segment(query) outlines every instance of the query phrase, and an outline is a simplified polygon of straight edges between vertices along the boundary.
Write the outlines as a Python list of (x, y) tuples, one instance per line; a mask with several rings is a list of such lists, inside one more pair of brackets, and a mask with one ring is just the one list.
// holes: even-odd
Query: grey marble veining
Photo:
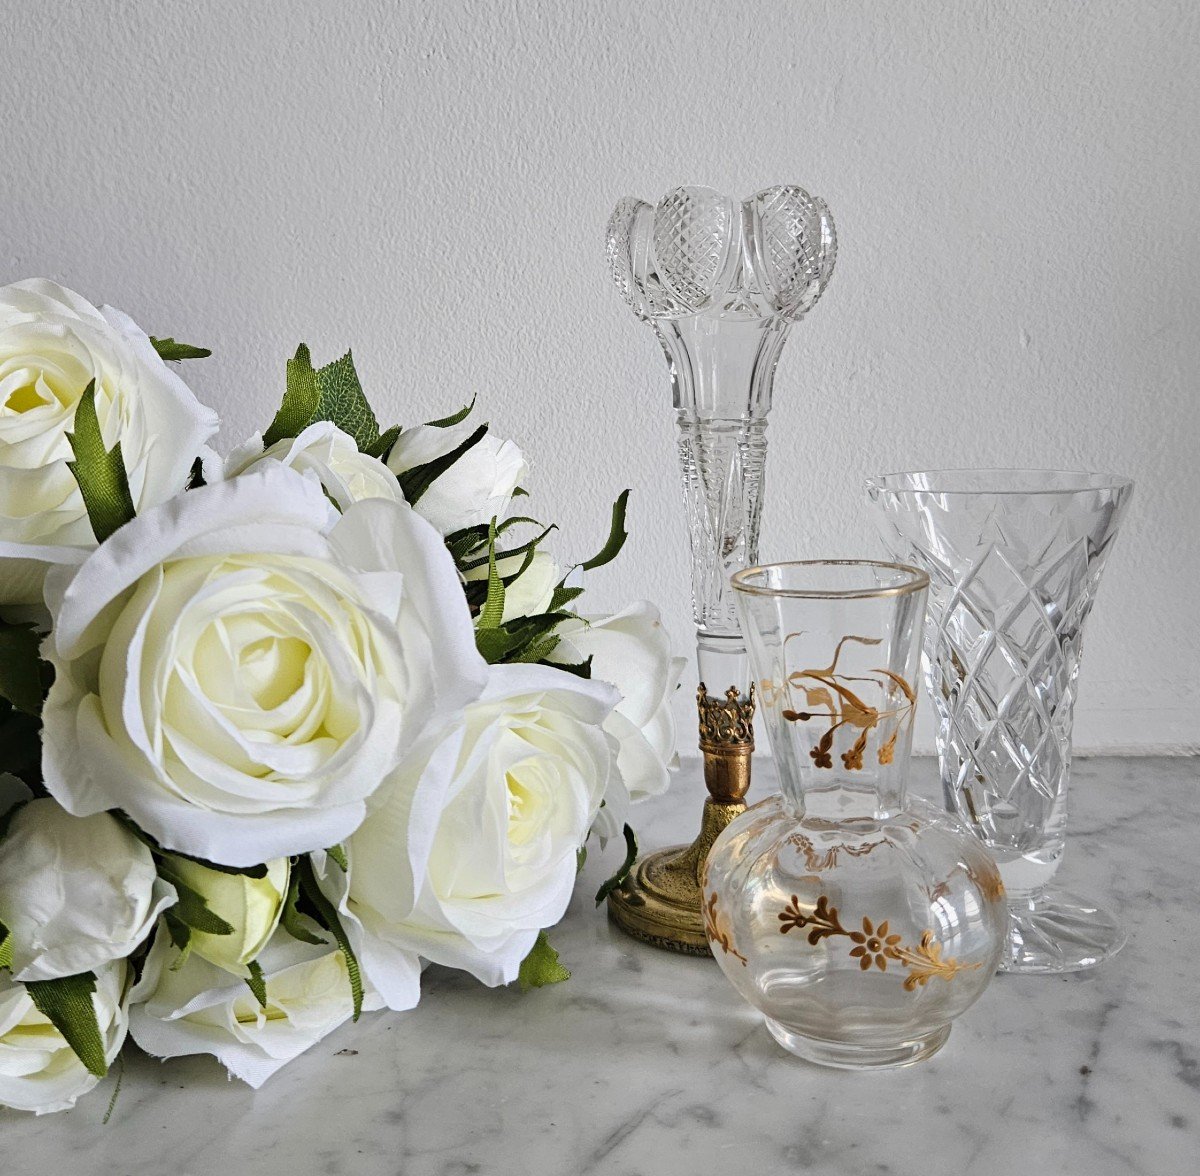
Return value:
[[(1062, 881), (1109, 897), (1131, 925), (1129, 946), (1099, 971), (1060, 978), (1000, 978), (954, 1029), (947, 1046), (929, 1062), (905, 1071), (859, 1074), (818, 1069), (785, 1055), (708, 961), (668, 955), (625, 939), (589, 901), (615, 852), (592, 855), (571, 911), (553, 939), (575, 976), (569, 983), (531, 994), (485, 990), (467, 977), (436, 970), (426, 974), (423, 1003), (410, 1014), (371, 1014), (320, 1043), (257, 1092), (226, 1079), (216, 1061), (131, 1059), (111, 1123), (101, 1126), (109, 1088), (103, 1087), (66, 1114), (39, 1118), (0, 1111), (6, 1172), (91, 1174), (433, 1176), (584, 1176), (687, 1176), (791, 1173), (1047, 1176), (1182, 1176), (1200, 1172), (1200, 893), (1197, 881), (1200, 761), (1187, 759), (1077, 760), (1072, 787), (1073, 811)], [(647, 846), (690, 836), (702, 795), (696, 764), (689, 764), (670, 796), (637, 811)], [(935, 795), (933, 763), (917, 763), (918, 791)]]

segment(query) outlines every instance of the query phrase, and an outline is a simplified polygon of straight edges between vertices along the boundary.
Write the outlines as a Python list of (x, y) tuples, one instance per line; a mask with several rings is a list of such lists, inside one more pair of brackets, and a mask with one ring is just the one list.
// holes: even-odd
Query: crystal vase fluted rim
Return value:
[(1068, 496), (1084, 493), (1125, 491), (1132, 487), (1134, 481), (1127, 476), (1095, 471), (998, 467), (986, 469), (939, 469), (890, 473), (866, 477), (865, 484), (868, 490), (897, 497), (916, 494), (955, 495), (1057, 495)]
[[(928, 574), (912, 565), (883, 561), (838, 559), (811, 559), (796, 561), (783, 561), (749, 567), (732, 575), (731, 584), (736, 591), (751, 595), (807, 599), (850, 600), (897, 596), (920, 591), (928, 587), (930, 582)], [(878, 583), (835, 588), (812, 585), (779, 585), (756, 583), (756, 579), (794, 572), (801, 568), (816, 576), (820, 570), (841, 569), (868, 569), (876, 573), (882, 571), (892, 573), (896, 583), (890, 584)]]

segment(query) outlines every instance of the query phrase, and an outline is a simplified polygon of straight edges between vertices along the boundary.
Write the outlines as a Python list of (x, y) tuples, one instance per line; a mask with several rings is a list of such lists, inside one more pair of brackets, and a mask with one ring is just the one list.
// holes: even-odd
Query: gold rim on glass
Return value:
[[(931, 580), (926, 573), (910, 565), (882, 561), (838, 559), (818, 559), (814, 560), (786, 561), (760, 565), (744, 569), (732, 575), (731, 583), (735, 590), (749, 595), (809, 599), (843, 600), (901, 596), (927, 589)], [(814, 568), (828, 568), (843, 567), (886, 570), (906, 576), (905, 582), (886, 586), (840, 589), (829, 589), (794, 587), (770, 587), (750, 583), (750, 578), (777, 569)]]

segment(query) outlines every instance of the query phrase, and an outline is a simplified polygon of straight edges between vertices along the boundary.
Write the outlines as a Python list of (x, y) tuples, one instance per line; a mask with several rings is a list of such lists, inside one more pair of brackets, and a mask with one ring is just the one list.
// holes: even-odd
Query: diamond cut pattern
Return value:
[(837, 253), (835, 225), (826, 203), (793, 184), (766, 189), (739, 203), (709, 188), (684, 187), (671, 190), (654, 206), (630, 196), (620, 201), (609, 221), (605, 238), (610, 270), (622, 295), (640, 317), (653, 321), (710, 313), (731, 319), (789, 323), (799, 320), (816, 304), (832, 275)]
[(929, 613), (924, 636), (926, 684), (939, 718), (938, 745), (948, 803), (995, 850), (1018, 856), (1061, 843), (1065, 827), (1073, 710), (1084, 626), (1130, 489), (1123, 485), (1112, 488), (1025, 494), (897, 492), (872, 486), (870, 494), (883, 513), (885, 542), (895, 558), (921, 567), (930, 574)]

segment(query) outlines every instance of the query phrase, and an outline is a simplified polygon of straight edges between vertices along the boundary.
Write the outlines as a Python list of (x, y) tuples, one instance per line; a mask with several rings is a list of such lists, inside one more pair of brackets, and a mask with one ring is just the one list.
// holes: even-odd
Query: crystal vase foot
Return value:
[(1127, 938), (1124, 928), (1114, 914), (1086, 898), (1064, 891), (1052, 888), (1041, 894), (1009, 903), (1010, 927), (1006, 955), (1000, 967), (1005, 971), (1032, 974), (1064, 973), (1093, 967), (1121, 950)]
[(893, 557), (922, 567), (931, 577), (929, 617), (924, 636), (924, 679), (938, 716), (937, 741), (945, 802), (989, 848), (998, 863), (1011, 905), (1010, 942), (1001, 968), (1016, 973), (1062, 973), (1091, 967), (1118, 951), (1125, 939), (1116, 919), (1093, 900), (1062, 895), (1050, 887), (1063, 855), (1068, 812), (1073, 715), (1084, 628), (1133, 486), (1128, 479), (1101, 474), (1062, 471), (951, 470), (885, 475), (867, 480), (886, 547)]

